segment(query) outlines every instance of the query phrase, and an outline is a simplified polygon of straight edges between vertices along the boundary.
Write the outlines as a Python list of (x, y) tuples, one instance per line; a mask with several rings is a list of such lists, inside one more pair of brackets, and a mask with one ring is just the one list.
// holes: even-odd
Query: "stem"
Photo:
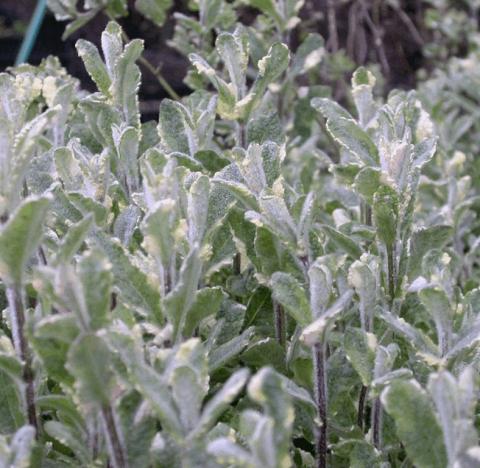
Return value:
[(394, 249), (392, 245), (386, 246), (387, 254), (387, 261), (388, 289), (390, 297), (390, 301), (392, 304), (395, 296), (395, 284), (394, 261)]
[(110, 453), (110, 461), (112, 464), (113, 468), (128, 468), (127, 458), (125, 452), (116, 423), (114, 414), (111, 405), (107, 405), (101, 408), (101, 412), (104, 424), (106, 434), (108, 449)]
[(14, 345), (18, 357), (23, 363), (23, 378), (25, 385), (24, 394), (24, 398), (28, 423), (34, 427), (38, 436), (38, 423), (36, 413), (35, 399), (34, 376), (32, 367), (31, 356), (27, 341), (25, 335), (25, 314), (23, 292), (22, 286), (18, 285), (7, 287), (7, 296), (11, 320)]
[(337, 27), (336, 14), (334, 0), (327, 0), (327, 12), (328, 24), (329, 38), (328, 42), (330, 47), (330, 51), (333, 53), (337, 52), (339, 48), (339, 44)]
[(363, 431), (364, 424), (365, 402), (368, 390), (368, 386), (363, 385), (362, 386), (359, 397), (358, 404), (357, 424)]
[(316, 442), (317, 468), (326, 468), (327, 464), (327, 405), (326, 382), (326, 366), (325, 349), (323, 343), (317, 343), (314, 347), (313, 351), (314, 367), (315, 390), (318, 415), (321, 423), (316, 436)]
[[(161, 73), (159, 68), (154, 66), (151, 62), (146, 59), (145, 57), (141, 56), (138, 60), (157, 80), (170, 97), (174, 100), (180, 100), (180, 97), (171, 86)], [(130, 42), (130, 38), (122, 28), (122, 36), (125, 42)], [(110, 21), (115, 21), (115, 18), (109, 12), (104, 12)]]
[(275, 328), (275, 335), (278, 342), (284, 349), (286, 345), (286, 317), (285, 312), (282, 306), (277, 301), (273, 301), (274, 318)]
[(241, 254), (237, 252), (234, 257), (233, 262), (233, 274), (237, 276), (241, 274)]
[(380, 399), (378, 396), (374, 401), (373, 407), (372, 418), (372, 438), (374, 446), (378, 449), (380, 449), (381, 441), (381, 431), (382, 409)]
[(167, 93), (173, 100), (179, 100), (181, 99), (179, 95), (171, 86), (161, 73), (159, 68), (155, 66), (145, 58), (141, 56), (138, 61), (156, 78), (159, 83)]

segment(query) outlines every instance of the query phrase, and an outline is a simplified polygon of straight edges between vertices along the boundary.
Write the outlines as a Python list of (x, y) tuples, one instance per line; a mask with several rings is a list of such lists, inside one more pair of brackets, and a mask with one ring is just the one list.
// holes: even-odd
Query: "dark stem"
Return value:
[(359, 427), (363, 430), (364, 426), (365, 406), (366, 397), (368, 392), (368, 387), (364, 385), (363, 384), (359, 395), (358, 406), (357, 423)]
[(314, 347), (313, 351), (316, 400), (318, 414), (321, 424), (316, 435), (316, 442), (317, 468), (326, 468), (327, 464), (327, 406), (326, 383), (326, 362), (325, 349), (323, 343), (317, 343)]
[(107, 405), (102, 407), (101, 411), (105, 428), (108, 448), (110, 453), (110, 461), (113, 467), (114, 468), (126, 468), (128, 467), (126, 454), (122, 443), (115, 419), (115, 417), (111, 405)]
[(233, 260), (233, 270), (234, 274), (238, 276), (239, 275), (241, 274), (241, 255), (240, 253), (236, 253)]
[(337, 25), (336, 17), (335, 4), (334, 0), (327, 0), (327, 12), (328, 26), (329, 36), (328, 43), (330, 51), (333, 53), (337, 52), (339, 48), (339, 43)]
[(373, 405), (372, 420), (372, 437), (374, 446), (378, 449), (380, 449), (381, 439), (381, 427), (382, 411), (380, 399), (378, 396), (374, 401)]
[(274, 318), (275, 328), (275, 335), (278, 342), (284, 349), (286, 345), (286, 317), (285, 312), (283, 308), (277, 301), (273, 301)]
[(25, 404), (28, 423), (34, 427), (38, 437), (38, 423), (36, 413), (35, 399), (34, 376), (32, 365), (31, 355), (25, 335), (25, 310), (24, 305), (23, 290), (22, 286), (16, 285), (7, 288), (7, 296), (11, 320), (14, 345), (18, 357), (23, 363), (23, 379), (25, 384), (24, 395)]

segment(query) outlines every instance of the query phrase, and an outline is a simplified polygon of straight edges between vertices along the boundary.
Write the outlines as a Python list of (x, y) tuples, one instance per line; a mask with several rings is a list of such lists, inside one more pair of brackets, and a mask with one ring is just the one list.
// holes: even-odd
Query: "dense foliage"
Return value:
[[(102, 11), (112, 18), (101, 36), (101, 50), (86, 40), (77, 41), (77, 50), (98, 91), (86, 94), (53, 56), (38, 66), (22, 65), (0, 75), (0, 305), (0, 466), (29, 467), (288, 467), (479, 467), (480, 463), (478, 395), (480, 362), (479, 212), (480, 168), (475, 157), (479, 150), (480, 57), (473, 40), (466, 57), (449, 59), (423, 80), (417, 91), (392, 91), (383, 99), (377, 67), (356, 69), (349, 84), (343, 82), (342, 51), (327, 48), (321, 35), (305, 32), (296, 50), (290, 50), (289, 38), (298, 21), (302, 0), (247, 0), (260, 12), (251, 26), (241, 25), (234, 4), (221, 0), (200, 0), (191, 16), (177, 14), (173, 44), (193, 64), (185, 80), (193, 92), (184, 98), (162, 100), (157, 121), (142, 121), (138, 97), (143, 41), (128, 39), (115, 18), (127, 12), (124, 0), (88, 1), (80, 12), (71, 0), (49, 0), (58, 19), (69, 19), (69, 33)], [(136, 0), (138, 10), (161, 26), (170, 1)], [(339, 88), (348, 90), (341, 104), (335, 99)]]

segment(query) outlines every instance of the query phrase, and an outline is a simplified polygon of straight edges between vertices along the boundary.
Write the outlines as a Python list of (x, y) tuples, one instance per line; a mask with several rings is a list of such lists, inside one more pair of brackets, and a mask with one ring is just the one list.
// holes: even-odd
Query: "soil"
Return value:
[[(411, 88), (415, 86), (416, 70), (428, 65), (422, 51), (422, 40), (428, 40), (428, 34), (421, 22), (423, 14), (421, 1), (405, 0), (401, 2), (402, 10), (408, 17), (421, 38), (409, 34), (400, 16), (391, 10), (383, 13), (377, 25), (377, 31), (381, 36), (381, 48), (375, 47), (376, 39), (374, 31), (365, 19), (358, 22), (352, 34), (351, 2), (342, 2), (335, 0), (306, 0), (300, 14), (304, 29), (318, 32), (329, 39), (328, 4), (335, 4), (337, 28), (337, 40), (327, 42), (329, 48), (344, 48), (351, 59), (358, 64), (378, 61), (386, 78), (387, 90), (394, 87)], [(107, 21), (106, 17), (99, 15), (85, 27), (62, 42), (61, 38), (65, 25), (56, 21), (52, 14), (47, 13), (30, 58), (31, 63), (36, 64), (49, 54), (57, 55), (70, 73), (80, 79), (85, 89), (93, 90), (93, 84), (86, 74), (82, 63), (78, 58), (74, 45), (78, 38), (85, 38), (97, 44)], [(146, 58), (156, 66), (160, 65), (163, 73), (177, 93), (181, 95), (188, 93), (188, 89), (182, 82), (187, 66), (186, 59), (165, 44), (172, 35), (174, 23), (171, 15), (161, 30), (131, 9), (131, 15), (119, 20), (129, 37), (141, 37), (145, 39)], [(0, 6), (0, 21), (3, 17), (4, 27), (0, 26), (0, 71), (12, 65), (21, 42), (21, 34), (7, 32), (18, 20), (26, 27), (36, 4), (36, 0), (2, 0)], [(141, 92), (142, 114), (156, 114), (160, 100), (165, 97), (165, 93), (150, 72), (144, 70)], [(241, 13), (242, 22), (250, 23), (256, 14), (254, 10), (245, 7)], [(186, 7), (187, 0), (177, 0), (171, 11), (188, 11)], [(294, 31), (291, 40), (291, 46), (296, 47), (299, 39)], [(372, 0), (357, 1), (358, 5), (370, 4)], [(360, 17), (362, 10), (353, 13)], [(132, 5), (134, 0), (128, 0)]]

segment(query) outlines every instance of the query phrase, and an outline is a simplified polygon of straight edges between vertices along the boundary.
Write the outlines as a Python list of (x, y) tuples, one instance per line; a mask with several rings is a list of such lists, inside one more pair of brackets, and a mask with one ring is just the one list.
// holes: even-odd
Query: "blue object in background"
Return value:
[(15, 65), (27, 62), (29, 58), (37, 37), (44, 18), (46, 12), (47, 0), (38, 0), (35, 10), (29, 24), (25, 35), (15, 61)]

